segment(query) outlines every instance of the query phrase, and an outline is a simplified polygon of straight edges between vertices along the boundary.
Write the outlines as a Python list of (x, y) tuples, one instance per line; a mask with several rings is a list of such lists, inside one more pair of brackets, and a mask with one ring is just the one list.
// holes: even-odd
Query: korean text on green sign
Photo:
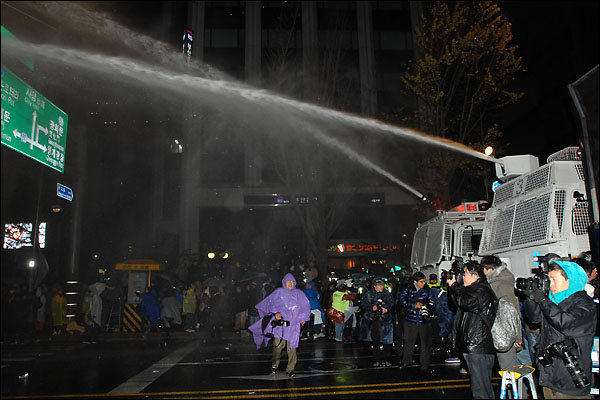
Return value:
[(2, 83), (1, 114), (2, 118), (1, 125), (2, 144), (62, 173), (64, 172), (68, 117), (65, 113), (2, 65), (1, 73)]

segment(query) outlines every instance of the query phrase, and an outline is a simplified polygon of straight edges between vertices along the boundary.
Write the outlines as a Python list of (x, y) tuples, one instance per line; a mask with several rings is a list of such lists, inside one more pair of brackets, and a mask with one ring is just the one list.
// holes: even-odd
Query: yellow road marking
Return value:
[[(290, 388), (258, 388), (178, 392), (153, 392), (131, 393), (85, 394), (60, 395), (6, 396), (2, 396), (3, 399), (30, 399), (37, 398), (44, 399), (67, 398), (95, 398), (118, 397), (144, 397), (167, 396), (186, 396), (186, 398), (201, 398), (222, 399), (268, 397), (298, 397), (334, 395), (345, 395), (392, 392), (411, 391), (417, 391), (439, 389), (467, 388), (471, 385), (467, 383), (457, 385), (417, 386), (444, 383), (454, 383), (469, 382), (469, 379), (456, 379), (454, 380), (414, 381), (410, 382), (384, 383), (356, 385), (322, 386)], [(353, 389), (368, 388), (370, 387), (379, 387), (380, 389), (351, 390), (341, 391), (335, 389)], [(232, 394), (228, 396), (209, 396), (212, 394), (228, 394)], [(414, 385), (410, 387), (401, 387), (384, 389), (384, 387), (399, 386), (408, 386)], [(313, 393), (313, 391), (328, 390), (333, 390), (335, 391)], [(202, 397), (188, 397), (191, 395), (210, 395)], [(499, 381), (501, 378), (492, 378), (492, 381)], [(311, 393), (296, 393), (309, 391)], [(236, 396), (232, 393), (241, 393)], [(280, 392), (278, 393), (267, 393), (269, 392)], [(492, 382), (496, 386), (499, 384)], [(262, 395), (261, 392), (267, 392)]]

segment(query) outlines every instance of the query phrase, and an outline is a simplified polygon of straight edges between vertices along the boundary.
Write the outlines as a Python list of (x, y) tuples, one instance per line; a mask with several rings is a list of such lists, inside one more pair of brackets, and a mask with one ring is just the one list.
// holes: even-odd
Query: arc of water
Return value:
[[(462, 144), (401, 127), (308, 103), (298, 101), (232, 81), (218, 80), (183, 74), (175, 74), (165, 69), (121, 57), (108, 56), (44, 44), (33, 44), (20, 42), (17, 47), (14, 40), (2, 38), (2, 48), (7, 47), (11, 51), (42, 54), (46, 57), (53, 59), (57, 62), (73, 64), (84, 68), (100, 70), (110, 67), (115, 71), (138, 81), (142, 81), (149, 76), (155, 85), (167, 86), (172, 82), (217, 94), (227, 93), (234, 96), (244, 98), (252, 102), (260, 101), (280, 106), (285, 105), (296, 110), (364, 128), (380, 133), (387, 132), (400, 137), (440, 147), (474, 157), (493, 162), (495, 159)], [(329, 146), (343, 151), (347, 156), (368, 168), (384, 176), (394, 182), (419, 198), (424, 197), (421, 193), (397, 178), (387, 171), (361, 156), (348, 146), (313, 129), (312, 135)]]

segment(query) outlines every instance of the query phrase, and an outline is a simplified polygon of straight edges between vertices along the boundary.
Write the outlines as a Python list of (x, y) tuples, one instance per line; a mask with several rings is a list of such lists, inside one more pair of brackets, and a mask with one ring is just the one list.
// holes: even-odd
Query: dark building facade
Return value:
[[(400, 79), (404, 65), (413, 55), (412, 33), (414, 16), (420, 12), (421, 2), (389, 1), (374, 2), (338, 1), (333, 2), (313, 1), (300, 2), (286, 1), (196, 1), (181, 5), (173, 13), (181, 16), (185, 7), (186, 25), (194, 34), (192, 58), (214, 66), (234, 78), (260, 88), (265, 88), (312, 103), (372, 117), (412, 101), (399, 95)], [(194, 125), (172, 130), (173, 134), (156, 142), (161, 159), (154, 163), (153, 215), (160, 216), (153, 221), (153, 240), (162, 257), (171, 259), (182, 252), (203, 258), (208, 251), (226, 251), (237, 260), (257, 263), (306, 261), (307, 250), (301, 225), (290, 203), (276, 204), (288, 193), (270, 164), (264, 148), (255, 139), (236, 140), (240, 133), (224, 129), (218, 133), (213, 126)], [(334, 239), (341, 243), (348, 240), (377, 244), (399, 244), (403, 233), (412, 234), (416, 221), (406, 219), (407, 212), (418, 199), (387, 181), (377, 180), (370, 185), (359, 182), (346, 190), (362, 195), (366, 200), (356, 202), (334, 235)], [(356, 265), (357, 261), (335, 261), (335, 257), (347, 257), (331, 251), (333, 265)], [(362, 255), (384, 259), (392, 254), (376, 252)], [(212, 138), (212, 147), (206, 143), (206, 134)], [(402, 258), (397, 251), (393, 257)]]

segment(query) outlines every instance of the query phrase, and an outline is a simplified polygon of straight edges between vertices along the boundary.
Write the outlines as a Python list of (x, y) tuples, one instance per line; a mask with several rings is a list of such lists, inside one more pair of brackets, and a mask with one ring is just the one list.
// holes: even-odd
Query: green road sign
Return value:
[(1, 114), (2, 118), (1, 127), (1, 143), (62, 173), (64, 169), (68, 116), (61, 110), (6, 68), (3, 65), (1, 71), (2, 85)]

